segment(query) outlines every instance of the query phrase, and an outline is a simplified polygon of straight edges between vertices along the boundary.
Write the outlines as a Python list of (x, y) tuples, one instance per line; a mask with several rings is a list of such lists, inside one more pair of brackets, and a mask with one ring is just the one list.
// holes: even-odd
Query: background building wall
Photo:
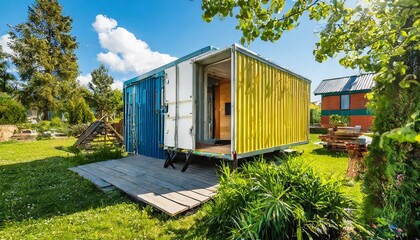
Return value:
[[(366, 110), (368, 101), (366, 97), (366, 93), (355, 93), (350, 95), (350, 108), (347, 110), (343, 109), (342, 111), (340, 108), (340, 95), (328, 96), (322, 96), (322, 110), (336, 110), (333, 112), (337, 112), (337, 114), (344, 116), (349, 116), (350, 120), (349, 126), (353, 126), (360, 125), (363, 131), (369, 131), (373, 123), (374, 117), (371, 115), (356, 115), (361, 113), (364, 114), (368, 111)], [(329, 127), (334, 127), (329, 122), (329, 115), (324, 112), (321, 118), (321, 126), (331, 128)]]
[(322, 110), (339, 110), (340, 108), (340, 96), (323, 96), (322, 99), (322, 107), (321, 105)]
[(350, 97), (350, 109), (362, 109), (366, 108), (366, 105), (368, 101), (365, 97), (366, 95), (366, 93), (357, 93), (355, 94), (351, 94)]

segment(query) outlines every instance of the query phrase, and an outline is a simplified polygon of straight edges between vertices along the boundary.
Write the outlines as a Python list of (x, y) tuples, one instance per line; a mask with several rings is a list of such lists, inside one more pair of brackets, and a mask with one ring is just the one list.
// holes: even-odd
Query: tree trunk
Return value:
[(2, 87), (2, 92), (6, 92), (6, 88), (7, 82), (6, 77), (4, 77)]
[(49, 111), (48, 107), (47, 107), (43, 109), (42, 114), (43, 112), (42, 119), (42, 120), (47, 121), (48, 121), (48, 115)]

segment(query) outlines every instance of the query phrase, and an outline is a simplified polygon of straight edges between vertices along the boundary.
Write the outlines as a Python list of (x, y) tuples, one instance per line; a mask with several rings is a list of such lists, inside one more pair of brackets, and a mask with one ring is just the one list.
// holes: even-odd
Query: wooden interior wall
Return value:
[(216, 85), (218, 86), (215, 86), (215, 95), (214, 104), (215, 108), (214, 115), (214, 138), (216, 139), (220, 139), (220, 111), (217, 110), (220, 109), (220, 85)]
[(231, 85), (230, 81), (221, 81), (219, 85), (215, 88), (215, 138), (218, 139), (228, 140), (231, 139), (231, 115), (225, 115), (225, 103), (231, 103)]

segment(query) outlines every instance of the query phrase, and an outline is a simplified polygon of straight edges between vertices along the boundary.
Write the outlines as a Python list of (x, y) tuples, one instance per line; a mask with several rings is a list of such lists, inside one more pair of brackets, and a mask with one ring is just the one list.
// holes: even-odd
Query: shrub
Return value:
[(71, 151), (75, 153), (77, 154), (71, 158), (77, 165), (84, 164), (95, 162), (113, 159), (115, 159), (121, 158), (125, 155), (123, 155), (124, 151), (120, 148), (105, 146), (103, 146), (99, 148), (94, 152), (86, 154), (84, 154), (74, 148), (68, 149)]
[(45, 140), (50, 140), (54, 138), (50, 135), (43, 135), (41, 134), (37, 136), (36, 139), (36, 140), (40, 141)]
[(334, 126), (338, 126), (342, 124), (347, 125), (350, 123), (350, 119), (349, 116), (341, 116), (336, 114), (332, 114), (334, 115), (331, 115), (329, 119), (330, 119), (330, 124), (333, 124)]
[(318, 106), (318, 108), (312, 109), (310, 109), (310, 124), (313, 125), (315, 123), (320, 123), (321, 121), (321, 110)]
[[(373, 142), (369, 154), (366, 158), (368, 172), (364, 176), (364, 191), (370, 195), (366, 196), (364, 204), (364, 213), (365, 221), (375, 226), (372, 230), (379, 236), (385, 239), (394, 239), (406, 237), (412, 239), (420, 234), (420, 215), (419, 184), (420, 180), (419, 161), (420, 151), (414, 149), (419, 149), (420, 145), (416, 143), (401, 143), (389, 138), (382, 139), (383, 149), (378, 148), (381, 141), (377, 140)], [(385, 151), (384, 157), (378, 159), (373, 156), (378, 154), (378, 151)], [(387, 162), (379, 166), (378, 161)], [(382, 181), (376, 181), (380, 176)], [(373, 137), (379, 138), (377, 135)]]
[(69, 101), (67, 108), (68, 116), (68, 120), (70, 124), (78, 124), (91, 122), (95, 120), (94, 114), (91, 111), (84, 98), (80, 96)]
[(18, 102), (14, 100), (9, 96), (5, 93), (0, 93), (0, 124), (15, 124), (22, 123), (26, 122), (26, 109)]
[(61, 121), (61, 118), (57, 117), (55, 117), (51, 119), (51, 127), (54, 127), (56, 133), (61, 133), (67, 135), (69, 135), (70, 131), (70, 127), (68, 123)]
[(20, 131), (26, 129), (36, 130), (36, 124), (27, 122), (25, 123), (23, 123), (17, 124), (17, 126), (19, 130)]
[(122, 158), (123, 156), (123, 152), (124, 152), (121, 148), (105, 146), (101, 146), (94, 152), (89, 155), (89, 158), (97, 160), (105, 160)]
[(55, 127), (59, 127), (63, 125), (64, 124), (59, 117), (53, 117), (51, 120), (50, 125), (51, 123), (51, 126)]
[(220, 184), (214, 201), (209, 204), (208, 213), (204, 220), (204, 224), (208, 224), (210, 233), (234, 239), (286, 239), (290, 238), (327, 239), (334, 239), (338, 238), (346, 220), (351, 223), (351, 216), (345, 209), (352, 207), (352, 202), (340, 192), (340, 185), (338, 181), (331, 179), (326, 179), (302, 161), (297, 159), (289, 160), (281, 165), (266, 162), (261, 158), (260, 160), (247, 163), (238, 171), (232, 171), (226, 166), (222, 167), (220, 177)]
[(328, 128), (318, 127), (310, 127), (310, 133), (317, 134), (327, 134), (328, 130)]
[(50, 130), (51, 126), (51, 125), (50, 121), (41, 121), (36, 124), (34, 124), (35, 129), (39, 132), (44, 132)]
[(76, 137), (80, 136), (89, 126), (89, 124), (79, 124), (71, 126), (69, 131), (69, 135)]
[[(35, 130), (40, 133), (51, 130), (52, 127), (54, 127), (56, 132), (64, 133), (64, 134), (68, 135), (70, 130), (68, 124), (65, 123), (60, 120), (59, 119), (60, 123), (59, 125), (58, 122), (55, 117), (50, 121), (41, 121), (37, 123), (27, 123), (19, 124), (18, 126), (19, 130), (28, 129)], [(39, 138), (42, 139), (42, 137)]]

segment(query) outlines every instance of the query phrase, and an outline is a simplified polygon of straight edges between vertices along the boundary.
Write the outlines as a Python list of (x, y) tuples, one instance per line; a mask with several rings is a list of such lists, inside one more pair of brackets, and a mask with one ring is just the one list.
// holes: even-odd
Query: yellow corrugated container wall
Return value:
[(309, 99), (310, 83), (291, 74), (239, 52), (236, 52), (236, 86), (235, 99), (236, 103), (235, 120), (235, 150), (239, 154), (301, 142), (307, 141), (309, 134)]

